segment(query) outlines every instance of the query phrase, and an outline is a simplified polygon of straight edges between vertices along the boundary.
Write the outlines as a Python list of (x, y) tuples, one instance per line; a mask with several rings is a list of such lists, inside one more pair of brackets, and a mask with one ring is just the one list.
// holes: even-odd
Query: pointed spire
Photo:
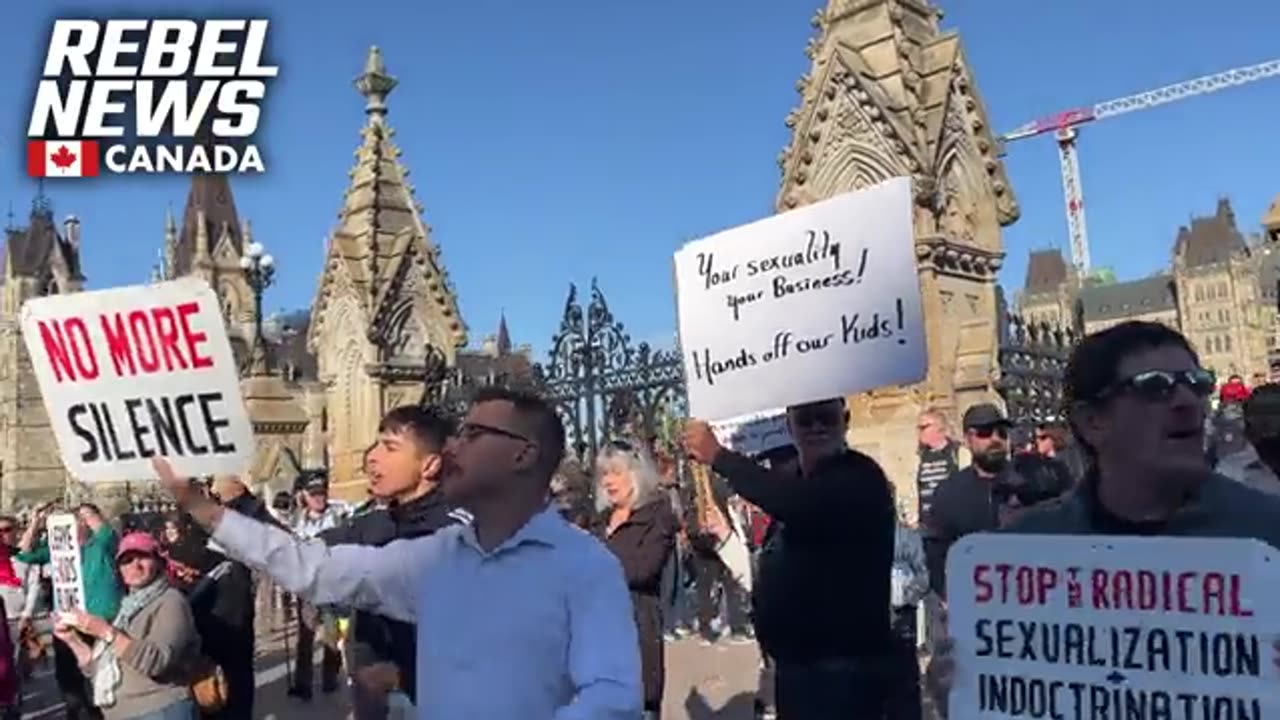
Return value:
[(355, 79), (354, 84), (362, 96), (366, 98), (366, 109), (370, 125), (381, 125), (387, 112), (386, 98), (398, 84), (398, 79), (387, 74), (380, 49), (376, 46), (372, 46), (368, 53), (364, 72)]
[(32, 217), (40, 216), (52, 221), (53, 214), (52, 205), (45, 193), (44, 186), (44, 178), (39, 178), (37, 186), (37, 191), (32, 201), (31, 212)]
[(512, 343), (505, 315), (504, 309), (500, 315), (500, 320), (497, 333), (496, 344), (497, 353), (500, 356), (510, 355), (512, 348)]
[(6, 226), (6, 230), (16, 230), (15, 218), (12, 201), (10, 201), (8, 206)]
[(208, 227), (206, 215), (203, 209), (196, 210), (196, 223), (193, 261), (204, 261), (208, 260), (210, 251)]

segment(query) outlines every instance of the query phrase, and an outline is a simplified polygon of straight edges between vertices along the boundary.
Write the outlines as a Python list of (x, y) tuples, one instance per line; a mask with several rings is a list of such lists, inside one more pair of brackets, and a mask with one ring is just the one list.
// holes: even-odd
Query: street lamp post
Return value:
[(265, 290), (273, 283), (275, 271), (275, 260), (270, 254), (266, 254), (263, 246), (259, 243), (253, 241), (248, 247), (244, 255), (240, 258), (239, 263), (247, 283), (253, 292), (255, 307), (254, 306), (255, 334), (254, 341), (256, 349), (263, 340), (262, 298)]

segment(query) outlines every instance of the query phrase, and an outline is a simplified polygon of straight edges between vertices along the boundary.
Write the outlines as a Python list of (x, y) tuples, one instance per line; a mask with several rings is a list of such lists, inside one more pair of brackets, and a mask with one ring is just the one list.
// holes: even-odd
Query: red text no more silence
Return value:
[[(56, 383), (91, 381), (98, 379), (106, 365), (119, 378), (187, 370), (199, 370), (213, 367), (213, 360), (202, 348), (209, 341), (205, 332), (191, 328), (191, 317), (199, 313), (199, 303), (190, 301), (169, 306), (103, 313), (88, 321), (80, 316), (36, 321), (41, 340)], [(90, 322), (101, 328), (110, 364), (103, 363), (90, 336)]]

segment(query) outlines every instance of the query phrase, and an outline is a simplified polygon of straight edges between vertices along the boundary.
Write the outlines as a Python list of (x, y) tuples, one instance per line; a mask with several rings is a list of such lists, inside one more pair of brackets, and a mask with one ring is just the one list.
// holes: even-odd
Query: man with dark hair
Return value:
[[(1216, 383), (1184, 335), (1159, 323), (1129, 321), (1085, 337), (1073, 350), (1064, 375), (1064, 397), (1072, 430), (1092, 462), (1084, 480), (1060, 502), (1042, 503), (1019, 517), (1003, 530), (1023, 534), (1148, 536), (1153, 537), (1252, 538), (1280, 549), (1280, 499), (1229, 479), (1210, 470), (1204, 451), (1207, 404)], [(944, 703), (954, 670), (949, 647), (938, 647), (930, 675), (936, 701)]]
[(234, 555), (261, 567), (286, 589), (317, 603), (345, 604), (417, 626), (417, 717), (487, 720), (635, 720), (642, 712), (639, 646), (630, 597), (619, 561), (598, 540), (568, 524), (548, 501), (550, 481), (564, 455), (564, 430), (558, 415), (544, 400), (532, 394), (498, 388), (480, 392), (443, 452), (443, 496), (473, 513), (473, 523), (450, 526), (431, 535), (374, 547), (305, 541), (206, 502), (162, 460), (155, 460), (156, 471), (175, 498)]
[(947, 552), (956, 541), (968, 534), (994, 530), (998, 525), (997, 507), (993, 500), (993, 491), (1005, 476), (1010, 457), (1009, 437), (1012, 424), (1000, 409), (991, 403), (979, 403), (968, 408), (961, 419), (965, 440), (972, 458), (970, 465), (953, 473), (942, 481), (935, 491), (929, 511), (921, 518), (924, 546), (929, 569), (931, 589), (945, 601), (945, 565)]
[[(414, 405), (394, 408), (381, 419), (377, 439), (364, 456), (371, 496), (381, 505), (351, 518), (348, 522), (318, 534), (329, 545), (345, 544), (383, 546), (393, 541), (429, 535), (452, 524), (469, 521), (469, 515), (448, 502), (438, 490), (444, 446), (455, 430), (453, 421), (432, 409)], [(352, 687), (355, 720), (380, 720), (388, 716), (388, 694), (393, 691), (403, 692), (411, 702), (415, 702), (415, 665), (416, 645), (414, 625), (381, 615), (358, 610), (354, 615), (347, 645), (349, 668), (354, 680)]]

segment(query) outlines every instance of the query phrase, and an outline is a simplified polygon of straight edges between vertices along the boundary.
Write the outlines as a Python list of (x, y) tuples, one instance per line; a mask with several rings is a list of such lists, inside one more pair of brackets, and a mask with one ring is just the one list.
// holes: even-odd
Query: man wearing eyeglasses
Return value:
[(347, 605), (416, 626), (417, 720), (636, 720), (643, 712), (639, 644), (631, 599), (619, 561), (601, 542), (569, 524), (549, 500), (550, 483), (565, 453), (565, 430), (556, 409), (534, 394), (497, 387), (482, 389), (443, 452), (441, 488), (447, 500), (470, 511), (472, 523), (452, 525), (428, 536), (397, 540), (381, 547), (308, 541), (207, 502), (161, 460), (154, 461), (157, 474), (176, 500), (232, 555), (261, 568), (287, 590), (318, 604)]
[(764, 652), (775, 661), (775, 704), (779, 717), (793, 720), (882, 717), (892, 667), (887, 663), (893, 648), (890, 619), (890, 574), (893, 558), (896, 516), (891, 487), (882, 469), (871, 457), (847, 447), (848, 413), (842, 397), (787, 408), (787, 423), (799, 456), (799, 473), (768, 470), (751, 459), (722, 447), (706, 422), (692, 419), (685, 427), (684, 445), (694, 460), (710, 465), (739, 495), (765, 511), (777, 525), (762, 551), (753, 590), (753, 611), (757, 637)]
[(946, 554), (955, 541), (967, 534), (993, 530), (998, 526), (998, 505), (995, 494), (998, 483), (1005, 473), (1010, 457), (1009, 438), (1011, 423), (995, 405), (982, 402), (967, 409), (962, 419), (965, 442), (972, 459), (971, 464), (944, 479), (935, 490), (929, 510), (922, 519), (926, 555), (932, 590), (945, 600), (945, 572)]

